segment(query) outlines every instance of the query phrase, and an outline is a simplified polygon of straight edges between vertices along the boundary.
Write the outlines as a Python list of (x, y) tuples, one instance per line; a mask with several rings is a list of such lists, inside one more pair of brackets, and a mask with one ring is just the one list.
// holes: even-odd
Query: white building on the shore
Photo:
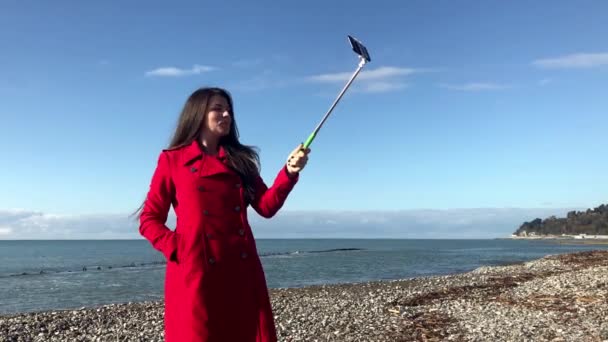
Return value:
[(592, 235), (584, 234), (581, 234), (573, 236), (575, 240), (576, 239), (608, 239), (608, 235)]

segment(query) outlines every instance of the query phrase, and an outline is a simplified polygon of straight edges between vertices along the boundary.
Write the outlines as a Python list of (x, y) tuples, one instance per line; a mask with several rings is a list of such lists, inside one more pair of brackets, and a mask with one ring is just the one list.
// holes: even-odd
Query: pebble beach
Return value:
[[(468, 273), (389, 281), (270, 290), (279, 341), (608, 341), (608, 251), (590, 251), (568, 254), (554, 255), (521, 264), (479, 268)], [(0, 341), (163, 341), (163, 302), (141, 302), (109, 305), (91, 308), (17, 314), (0, 316)]]

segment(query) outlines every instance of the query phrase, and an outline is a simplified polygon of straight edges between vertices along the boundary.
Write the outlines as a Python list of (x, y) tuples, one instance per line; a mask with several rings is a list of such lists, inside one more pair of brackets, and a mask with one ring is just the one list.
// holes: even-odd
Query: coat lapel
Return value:
[[(190, 145), (186, 147), (184, 157), (184, 166), (192, 168), (198, 168), (199, 177), (208, 177), (219, 174), (236, 174), (227, 164), (227, 157), (225, 149), (220, 145), (217, 157), (205, 154), (197, 141), (193, 141)], [(198, 159), (202, 160), (199, 164), (193, 162)]]
[(222, 155), (223, 148), (220, 147), (220, 153), (217, 157), (203, 154), (202, 166), (200, 172), (199, 177), (207, 177), (219, 174), (231, 174), (235, 173), (226, 165), (226, 159), (225, 154), (222, 159), (221, 153)]

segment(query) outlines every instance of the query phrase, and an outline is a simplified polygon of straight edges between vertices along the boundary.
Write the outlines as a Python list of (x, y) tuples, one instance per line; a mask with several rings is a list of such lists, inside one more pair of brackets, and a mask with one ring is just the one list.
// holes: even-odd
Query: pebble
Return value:
[[(352, 284), (328, 285), (270, 290), (279, 341), (474, 341), (497, 340), (524, 341), (608, 341), (608, 276), (608, 251), (591, 251), (569, 254), (555, 255), (517, 265), (479, 268), (469, 273), (432, 277)], [(0, 316), (0, 341), (14, 342), (29, 341), (163, 341), (163, 301), (105, 305), (101, 307), (59, 311), (26, 313)]]

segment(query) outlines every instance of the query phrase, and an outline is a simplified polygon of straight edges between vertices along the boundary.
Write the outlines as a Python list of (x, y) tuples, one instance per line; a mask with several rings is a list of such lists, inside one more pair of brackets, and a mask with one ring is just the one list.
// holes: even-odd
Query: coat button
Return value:
[(242, 252), (241, 254), (241, 258), (244, 259), (248, 257), (248, 254), (246, 252)]
[(241, 208), (239, 207), (241, 206), (235, 206), (234, 210), (237, 212), (239, 212)]
[(197, 171), (197, 168), (195, 167), (193, 167), (189, 170), (193, 173)]
[(241, 187), (241, 183), (236, 183), (235, 185), (235, 189), (236, 187), (237, 189)]
[(198, 190), (202, 192), (203, 191), (205, 191), (205, 187), (201, 185), (202, 186), (198, 186)]
[(209, 264), (214, 264), (215, 263), (215, 259), (212, 257), (208, 259)]
[(213, 234), (209, 233), (206, 234), (207, 238), (213, 238)]
[(245, 229), (240, 229), (239, 228), (238, 233), (240, 236), (244, 236), (245, 231), (243, 230)]
[(203, 215), (208, 216), (209, 213), (208, 210), (204, 210), (203, 213)]

